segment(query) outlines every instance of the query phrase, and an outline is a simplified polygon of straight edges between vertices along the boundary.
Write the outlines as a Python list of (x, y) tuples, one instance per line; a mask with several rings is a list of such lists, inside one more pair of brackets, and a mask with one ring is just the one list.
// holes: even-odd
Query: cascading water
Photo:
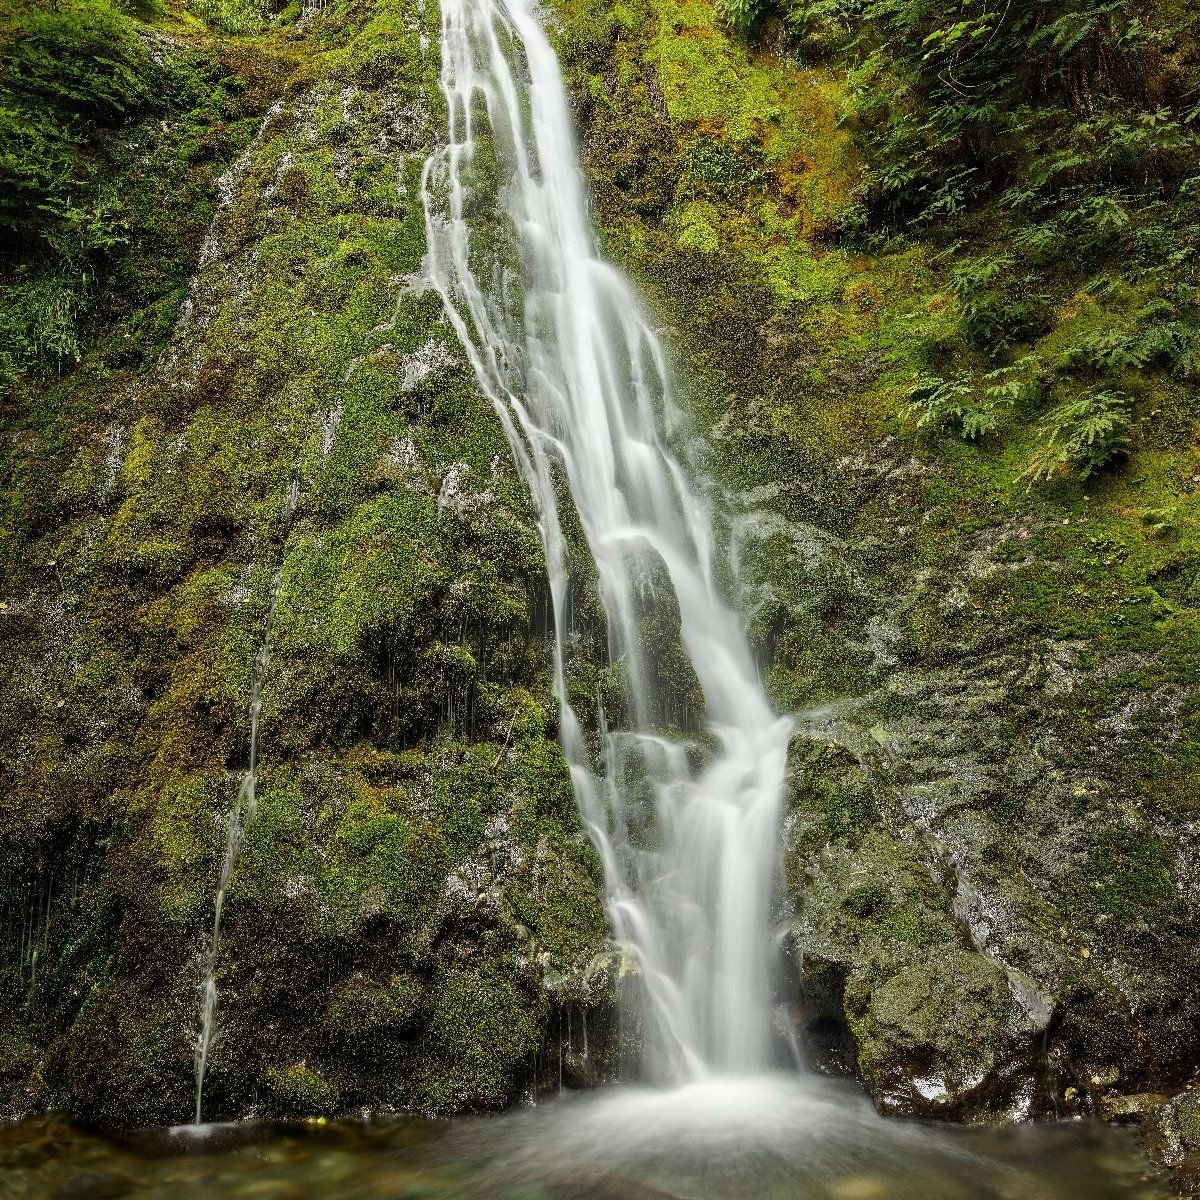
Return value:
[[(529, 0), (442, 0), (442, 87), (448, 107), (448, 143), (430, 155), (423, 180), (430, 273), (482, 387), (495, 406), (539, 512), (555, 616), (555, 666), (563, 742), (578, 802), (606, 870), (608, 913), (617, 939), (637, 956), (644, 984), (646, 1074), (674, 1082), (765, 1068), (771, 1057), (770, 906), (790, 722), (772, 714), (739, 620), (722, 599), (714, 579), (709, 514), (664, 442), (662, 428), (673, 410), (663, 351), (627, 282), (596, 254), (559, 65)], [(565, 660), (569, 555), (555, 482), (564, 479), (597, 571), (612, 659), (621, 661), (628, 680), (628, 718), (620, 728), (599, 729), (601, 770), (594, 769), (586, 737), (568, 699)], [(664, 576), (677, 603), (680, 640), (703, 694), (709, 753), (665, 733), (653, 682), (658, 624), (647, 620), (647, 600), (659, 612)]]

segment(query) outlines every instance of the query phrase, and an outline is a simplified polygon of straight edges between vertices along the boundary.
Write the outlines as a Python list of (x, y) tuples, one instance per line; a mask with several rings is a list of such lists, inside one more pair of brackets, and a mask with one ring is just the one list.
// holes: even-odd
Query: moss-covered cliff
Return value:
[(339, 1110), (362, 1103), (443, 1110), (506, 1103), (534, 1082), (546, 1028), (604, 993), (604, 930), (595, 858), (580, 829), (557, 742), (544, 631), (533, 628), (544, 585), (540, 544), (500, 427), (475, 388), (436, 296), (422, 285), (421, 167), (440, 124), (435, 9), (387, 0), (279, 15), (254, 39), (224, 38), (181, 11), (141, 22), (117, 11), (70, 4), (14, 17), (16, 97), (28, 112), (61, 117), (61, 97), (37, 90), (21, 63), (55, 51), (41, 25), (70, 20), (121, 46), (139, 80), (126, 110), (80, 115), (72, 147), (76, 194), (107, 194), (120, 239), (64, 254), (71, 215), (19, 212), (6, 262), (10, 291), (77, 287), (73, 353), (34, 353), (44, 317), (35, 314), (6, 418), (5, 477), (0, 895), (5, 916), (0, 1076), (7, 1110), (54, 1105), (120, 1123), (178, 1121), (189, 1113), (202, 970), (229, 813), (249, 764), (250, 696), (261, 683), (256, 818), (248, 824), (226, 907), (218, 965), (219, 1031), (206, 1082), (206, 1115)]
[[(738, 23), (701, 0), (564, 4), (561, 49), (572, 78), (584, 151), (610, 251), (640, 277), (681, 349), (710, 469), (725, 488), (747, 605), (779, 706), (801, 713), (787, 851), (796, 1006), (831, 1063), (848, 1054), (886, 1111), (950, 1114), (1112, 1112), (1118, 1095), (1180, 1086), (1197, 1067), (1197, 716), (1200, 634), (1195, 605), (1196, 395), (1186, 352), (1098, 360), (1096, 346), (1168, 337), (1190, 347), (1197, 327), (1188, 153), (1195, 117), (1182, 102), (1195, 82), (1192, 27), (1168, 6), (1141, 21), (1155, 34), (1141, 54), (1146, 88), (1123, 98), (1129, 125), (1168, 127), (1176, 155), (1145, 145), (1121, 238), (1072, 228), (1070, 204), (1115, 193), (1112, 162), (1072, 162), (1071, 188), (1046, 189), (1038, 223), (1006, 195), (1043, 154), (1099, 135), (1105, 62), (1093, 70), (1088, 114), (1048, 87), (997, 129), (958, 131), (964, 171), (999, 144), (1010, 155), (944, 212), (899, 207), (943, 186), (949, 168), (918, 157), (904, 189), (886, 173), (900, 155), (883, 135), (906, 119), (927, 133), (940, 117), (893, 22), (905, 5), (803, 5)], [(1122, 422), (1093, 458), (1059, 453), (1074, 435), (1054, 415), (1090, 390), (1120, 390)], [(835, 10), (819, 46), (815, 9)], [(1039, 319), (1022, 322), (1018, 309), (1037, 299)], [(892, 127), (878, 113), (892, 97)]]
[[(259, 805), (236, 869), (222, 936), (219, 1041), (207, 1087), (212, 1115), (388, 1104), (444, 1109), (504, 1103), (529, 1084), (559, 1014), (603, 1002), (609, 983), (596, 862), (579, 828), (554, 733), (538, 537), (503, 439), (421, 277), (420, 166), (440, 127), (435, 9), (413, 0), (354, 0), (273, 12), (245, 0), (135, 13), (61, 0), (122, 65), (117, 99), (49, 85), (38, 45), (74, 61), (25, 11), (3, 23), (18, 192), (44, 201), (3, 210), (6, 403), (0, 896), (5, 912), (0, 1077), (9, 1109), (59, 1104), (111, 1121), (176, 1121), (189, 1112), (198, 988), (228, 812), (248, 764), (249, 696), (261, 678)], [(1072, 163), (1052, 169), (1053, 195), (1005, 201), (1037, 157), (1020, 132), (1040, 122), (1043, 158), (1072, 94), (1029, 93), (1027, 124), (984, 132), (1014, 150), (996, 170), (956, 183), (943, 146), (905, 180), (887, 173), (906, 143), (882, 136), (944, 103), (895, 39), (886, 6), (814, 5), (747, 15), (741, 32), (707, 0), (561, 0), (556, 29), (605, 246), (641, 283), (672, 340), (699, 436), (693, 452), (723, 490), (744, 603), (776, 703), (798, 714), (787, 837), (785, 993), (823, 1066), (854, 1068), (885, 1110), (962, 1116), (1116, 1110), (1121, 1096), (1177, 1089), (1197, 1066), (1198, 681), (1196, 400), (1189, 357), (1196, 317), (1186, 160), (1192, 33), (1177, 22), (1138, 101), (1160, 133), (1137, 196), (1116, 195)], [(1081, 196), (1109, 197), (1129, 220), (1086, 245), (1070, 222)], [(19, 174), (44, 149), (49, 112), (67, 132), (52, 179)], [(969, 121), (956, 135), (977, 163), (983, 136)], [(955, 203), (914, 208), (924, 183)]]

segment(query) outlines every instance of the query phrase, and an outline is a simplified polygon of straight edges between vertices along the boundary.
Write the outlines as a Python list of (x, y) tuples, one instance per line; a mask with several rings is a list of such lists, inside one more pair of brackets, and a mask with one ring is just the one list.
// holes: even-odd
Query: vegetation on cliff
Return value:
[[(595, 1006), (610, 985), (595, 860), (577, 824), (549, 693), (539, 541), (500, 431), (421, 277), (420, 164), (438, 127), (435, 8), (398, 0), (271, 8), (240, 0), (125, 8), (98, 0), (9, 4), (0, 26), (0, 383), (4, 388), (0, 723), (0, 896), (10, 934), (0, 948), (0, 1084), (9, 1110), (59, 1104), (102, 1119), (166, 1122), (190, 1111), (191, 1037), (225, 814), (245, 765), (249, 681), (267, 636), (259, 805), (230, 896), (221, 984), (225, 1044), (210, 1077), (213, 1113), (318, 1111), (371, 1102), (443, 1109), (505, 1103), (536, 1077), (542, 1040), (571, 1006)], [(704, 462), (722, 493), (749, 621), (778, 707), (799, 714), (788, 828), (790, 999), (831, 1067), (847, 1057), (885, 1109), (958, 1116), (1100, 1110), (1121, 1094), (1180, 1085), (1195, 1066), (1200, 775), (1200, 469), (1196, 468), (1197, 20), (1182, 3), (963, 6), (898, 0), (716, 6), (709, 0), (561, 0), (557, 35), (606, 248), (637, 277), (675, 340)], [(583, 651), (570, 686), (586, 706), (613, 673)]]
[[(803, 60), (847, 63), (848, 121), (863, 148), (866, 166), (856, 189), (856, 206), (842, 217), (837, 237), (868, 247), (915, 235), (937, 250), (956, 303), (956, 321), (924, 343), (924, 371), (911, 385), (911, 413), (922, 426), (951, 426), (965, 437), (1033, 435), (1024, 476), (1039, 482), (1070, 472), (1085, 478), (1136, 446), (1183, 449), (1189, 442), (1200, 363), (1197, 316), (1197, 253), (1200, 246), (1200, 101), (1195, 14), (1180, 4), (1016, 3), (1000, 6), (833, 0), (780, 8), (780, 38)], [(735, 17), (749, 35), (771, 9)]]
[[(1191, 289), (1191, 18), (1180, 9), (1144, 16), (1147, 83), (1138, 104), (1095, 66), (1078, 110), (1065, 57), (1044, 84), (1020, 37), (1054, 48), (1018, 4), (947, 34), (949, 5), (868, 4), (723, 11), (702, 0), (658, 0), (618, 5), (564, 2), (562, 44), (608, 248), (639, 275), (683, 349), (706, 462), (724, 491), (748, 605), (778, 704), (799, 714), (789, 874), (799, 1008), (836, 1063), (846, 1042), (877, 1102), (890, 1111), (971, 1114), (1101, 1109), (1117, 1093), (1179, 1085), (1194, 1066), (1198, 961), (1194, 945), (1200, 627), (1196, 615), (1195, 387), (1188, 358), (1196, 316)], [(981, 97), (958, 95), (948, 70), (974, 28)], [(1123, 152), (1106, 131), (1104, 154), (1083, 153), (1120, 110), (1128, 121)], [(1121, 356), (1162, 336), (1177, 350)], [(1112, 232), (1110, 200), (1129, 221)]]
[[(13, 122), (55, 132), (60, 163), (11, 208), (3, 284), (22, 296), (74, 295), (52, 341), (46, 308), (6, 304), (20, 331), (9, 366), (5, 470), (0, 891), (8, 929), (0, 954), (0, 1077), (7, 1111), (57, 1105), (108, 1122), (173, 1122), (190, 1112), (200, 979), (228, 813), (247, 765), (251, 676), (262, 672), (257, 819), (250, 824), (226, 907), (218, 974), (220, 1023), (205, 1092), (205, 1115), (338, 1110), (360, 1103), (448, 1110), (505, 1104), (537, 1080), (546, 1030), (604, 996), (608, 981), (596, 861), (577, 818), (557, 739), (546, 646), (531, 617), (543, 601), (542, 558), (527, 499), (492, 411), (476, 391), (436, 296), (421, 286), (420, 170), (439, 122), (435, 10), (385, 0), (267, 14), (249, 31), (229, 6), (140, 14), (69, 0), (19, 10), (6, 27)], [(26, 174), (46, 149), (20, 143), (6, 164)], [(100, 104), (109, 59), (127, 105)], [(96, 210), (119, 237), (81, 236)]]
[[(0, 366), (0, 389), (4, 392), (60, 375), (78, 365), (95, 338), (109, 342), (109, 357), (132, 367), (159, 345), (171, 327), (195, 262), (200, 238), (213, 213), (215, 175), (248, 136), (265, 95), (279, 87), (290, 66), (288, 48), (275, 43), (254, 48), (215, 41), (185, 11), (155, 14), (98, 0), (66, 0), (59, 4), (7, 1), (0, 9), (0, 320), (4, 321)], [(117, 332), (112, 326), (117, 317), (129, 320)], [(115, 331), (127, 345), (110, 344)]]

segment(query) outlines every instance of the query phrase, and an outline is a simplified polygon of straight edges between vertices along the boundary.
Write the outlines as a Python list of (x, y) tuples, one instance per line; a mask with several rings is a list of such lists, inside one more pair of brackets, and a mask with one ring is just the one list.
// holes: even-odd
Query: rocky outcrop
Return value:
[[(1099, 1105), (1110, 1092), (1164, 1087), (1187, 1075), (1196, 1049), (1195, 865), (1200, 859), (1185, 796), (1164, 802), (1130, 764), (1153, 752), (1170, 772), (1172, 745), (1180, 735), (1169, 723), (1141, 729), (1126, 717), (1158, 695), (1181, 707), (1194, 702), (1194, 683), (1171, 675), (1170, 652), (1153, 644), (1140, 653), (1099, 650), (1100, 637), (1050, 638), (1029, 628), (1006, 640), (993, 623), (998, 608), (1019, 611), (1028, 576), (1069, 571), (1070, 563), (1027, 551), (1031, 517), (962, 537), (912, 590), (899, 560), (863, 611), (869, 614), (844, 656), (876, 655), (862, 673), (863, 694), (826, 705), (807, 722), (808, 747), (798, 759), (792, 869), (799, 913), (792, 925), (793, 946), (806, 958), (833, 941), (847, 970), (843, 1000), (845, 1017), (859, 1043), (859, 1067), (881, 1106), (898, 1111), (1053, 1115)], [(939, 625), (927, 648), (916, 644), (903, 617), (932, 598)], [(828, 772), (842, 775), (858, 807), (849, 818), (828, 808)], [(901, 509), (902, 486), (894, 477), (888, 506)], [(869, 516), (873, 536), (888, 527), (878, 509)], [(892, 527), (893, 545), (904, 546), (904, 533)]]
[[(1174, 1187), (1185, 1197), (1200, 1196), (1200, 1094), (1193, 1088), (1162, 1104), (1163, 1098), (1154, 1096), (1142, 1097), (1144, 1103), (1137, 1106), (1133, 1118), (1146, 1121), (1141, 1134), (1141, 1140), (1153, 1158), (1165, 1168)], [(1116, 1120), (1130, 1119), (1123, 1110), (1109, 1110), (1108, 1116)]]
[[(1189, 525), (1156, 522), (1157, 506), (1188, 505), (1197, 485), (1187, 445), (1134, 458), (1089, 482), (1031, 486), (1002, 446), (931, 438), (904, 420), (905, 383), (922, 369), (921, 346), (956, 320), (954, 295), (919, 240), (867, 254), (837, 242), (838, 221), (854, 219), (853, 108), (833, 67), (804, 67), (765, 44), (750, 49), (703, 7), (656, 0), (611, 13), (599, 2), (565, 9), (562, 53), (572, 73), (583, 142), (610, 247), (637, 273), (684, 353), (701, 457), (723, 490), (747, 608), (778, 707), (798, 714), (787, 837), (787, 907), (780, 913), (794, 1007), (807, 1027), (816, 1063), (856, 1070), (884, 1112), (983, 1119), (1103, 1111), (1121, 1096), (1178, 1088), (1195, 1066), (1200, 1029), (1197, 882), (1200, 851), (1195, 764), (1200, 643), (1192, 579), (1199, 558)], [(635, 161), (611, 157), (614, 143), (647, 148)]]
[(435, 10), (413, 2), (314, 12), (283, 39), (295, 64), (217, 181), (215, 210), (173, 329), (140, 369), (123, 369), (103, 346), (75, 373), (19, 409), (7, 452), (27, 486), (12, 493), (0, 638), (5, 783), (0, 808), (0, 892), (9, 929), (0, 952), (0, 1105), (9, 1113), (56, 1106), (110, 1124), (175, 1123), (190, 1117), (201, 982), (229, 814), (249, 767), (252, 703), (257, 714), (257, 813), (247, 822), (227, 898), (217, 960), (218, 1026), (205, 1085), (204, 1116), (342, 1111), (357, 1105), (447, 1111), (504, 1105), (558, 1071), (559, 1047), (591, 1012), (592, 1064), (603, 1058), (610, 977), (597, 861), (579, 824), (556, 729), (547, 640), (534, 621), (545, 569), (528, 501), (491, 408), (478, 394), (437, 297), (424, 286), (420, 171), (439, 124)]

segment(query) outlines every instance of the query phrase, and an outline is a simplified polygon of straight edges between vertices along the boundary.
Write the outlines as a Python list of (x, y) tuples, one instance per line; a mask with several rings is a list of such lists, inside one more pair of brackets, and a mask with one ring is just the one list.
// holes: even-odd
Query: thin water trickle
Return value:
[[(714, 576), (710, 513), (665, 442), (665, 422), (674, 409), (664, 351), (627, 281), (597, 255), (559, 65), (529, 0), (443, 0), (441, 85), (448, 105), (448, 143), (430, 155), (423, 177), (430, 281), (440, 293), (480, 385), (496, 408), (536, 506), (549, 570), (562, 738), (580, 810), (605, 867), (608, 913), (616, 938), (636, 957), (644, 985), (645, 1075), (666, 1082), (765, 1068), (771, 1060), (770, 906), (790, 722), (772, 713), (739, 619), (722, 598)], [(566, 695), (571, 549), (563, 530), (572, 504), (595, 565), (613, 662), (620, 659), (628, 679), (628, 716), (619, 728), (595, 730), (602, 747), (596, 757)], [(682, 646), (703, 696), (705, 740), (715, 747), (697, 769), (697, 748), (670, 731), (660, 714), (680, 707), (654, 683), (663, 649), (659, 630), (665, 579), (669, 581)]]
[[(270, 638), (282, 582), (283, 556), (280, 552), (272, 576), (262, 637), (253, 664), (249, 693), (249, 744), (247, 768), (241, 776), (235, 800), (226, 817), (224, 854), (215, 897), (213, 922), (205, 956), (201, 992), (200, 1028), (194, 1043), (195, 1101), (195, 1125), (202, 1124), (204, 1082), (217, 1027), (218, 989), (217, 982), (223, 909), (246, 832), (257, 813), (257, 799), (259, 731), (264, 685), (270, 652)], [(295, 478), (289, 488), (282, 516), (282, 535), (285, 542), (299, 499), (299, 480)]]

